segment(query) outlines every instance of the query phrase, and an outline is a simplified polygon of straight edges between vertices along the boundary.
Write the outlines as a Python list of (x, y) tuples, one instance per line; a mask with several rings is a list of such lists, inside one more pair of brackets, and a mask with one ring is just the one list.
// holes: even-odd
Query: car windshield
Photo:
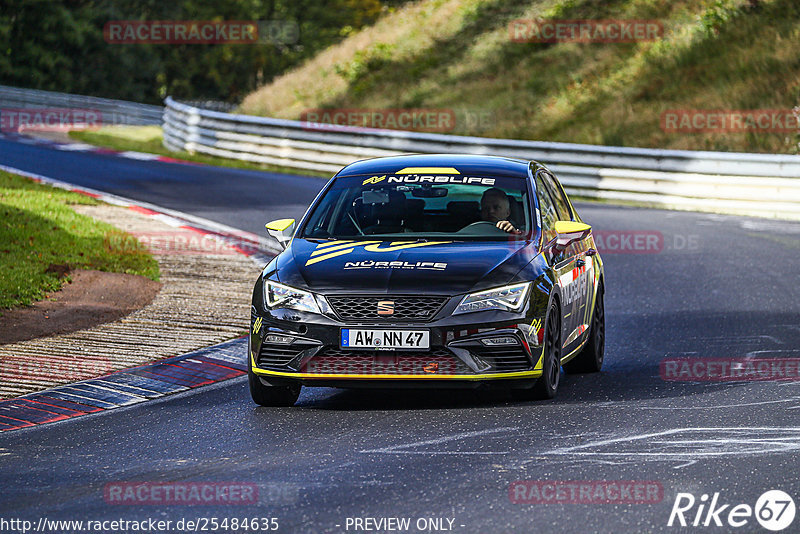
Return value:
[(382, 237), (393, 239), (401, 237), (419, 239), (448, 237), (460, 240), (494, 240), (523, 239), (530, 237), (531, 218), (526, 180), (521, 178), (451, 175), (392, 175), (364, 176), (338, 178), (316, 205), (301, 233), (302, 238), (351, 239)]

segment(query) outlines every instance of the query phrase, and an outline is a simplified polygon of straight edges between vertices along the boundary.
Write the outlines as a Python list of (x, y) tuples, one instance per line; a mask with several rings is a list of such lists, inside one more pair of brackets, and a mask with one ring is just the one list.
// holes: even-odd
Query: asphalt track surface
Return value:
[[(661, 232), (661, 247), (641, 253), (606, 253), (606, 364), (600, 374), (564, 376), (555, 401), (520, 403), (500, 394), (487, 397), (465, 392), (305, 389), (294, 408), (261, 408), (251, 403), (245, 379), (238, 379), (122, 409), (0, 435), (0, 518), (94, 520), (277, 517), (282, 532), (357, 532), (347, 518), (410, 517), (412, 533), (419, 518), (451, 518), (454, 532), (592, 532), (709, 531), (766, 532), (752, 516), (739, 528), (709, 526), (684, 529), (667, 525), (677, 493), (719, 495), (717, 503), (730, 505), (719, 517), (724, 523), (733, 504), (753, 505), (766, 490), (781, 489), (800, 503), (800, 381), (701, 382), (663, 380), (659, 364), (667, 358), (800, 358), (799, 224), (737, 217), (578, 203), (581, 217), (608, 236), (640, 231)], [(206, 217), (245, 230), (260, 232), (265, 219), (301, 215), (324, 180), (276, 174), (154, 162), (140, 162), (112, 156), (61, 151), (0, 140), (1, 164)], [(105, 485), (122, 481), (182, 482), (233, 481), (258, 485), (259, 505), (117, 505), (104, 502)], [(664, 490), (660, 502), (643, 504), (511, 503), (509, 485), (516, 481), (656, 481)], [(694, 521), (698, 504), (684, 514), (688, 523)], [(785, 531), (800, 531), (800, 516)]]

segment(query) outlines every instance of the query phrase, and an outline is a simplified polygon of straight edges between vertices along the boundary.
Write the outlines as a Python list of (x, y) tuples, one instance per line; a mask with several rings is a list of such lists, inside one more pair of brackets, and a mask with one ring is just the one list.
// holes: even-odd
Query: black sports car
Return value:
[(249, 382), (253, 400), (260, 405), (294, 405), (302, 385), (342, 387), (474, 387), (499, 385), (510, 388), (515, 397), (547, 399), (556, 395), (562, 365), (567, 373), (600, 371), (604, 354), (603, 267), (589, 227), (582, 222), (553, 173), (537, 162), (495, 157), (459, 155), (416, 155), (373, 159), (349, 164), (328, 182), (297, 225), (292, 218), (267, 223), (267, 229), (286, 249), (265, 267), (254, 287), (249, 345)]

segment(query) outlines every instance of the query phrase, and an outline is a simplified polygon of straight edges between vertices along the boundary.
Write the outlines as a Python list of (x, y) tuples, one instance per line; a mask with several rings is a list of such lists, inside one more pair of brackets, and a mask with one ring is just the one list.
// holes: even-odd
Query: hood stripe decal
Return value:
[(323, 245), (319, 245), (311, 254), (311, 257), (329, 253), (335, 250), (351, 248), (365, 244), (376, 244), (381, 242), (379, 241), (367, 241), (356, 243), (351, 241), (343, 242), (339, 241), (334, 244), (327, 244), (323, 249)]
[(308, 266), (329, 259), (354, 252), (357, 247), (363, 247), (364, 251), (373, 253), (390, 252), (413, 248), (417, 248), (434, 245), (449, 244), (451, 241), (412, 242), (402, 241), (396, 241), (388, 242), (387, 248), (380, 248), (383, 241), (341, 241), (323, 244), (317, 246), (304, 265)]
[(332, 258), (352, 252), (356, 249), (353, 248), (345, 248), (347, 249), (340, 250), (314, 258), (309, 259), (306, 263), (306, 266)]

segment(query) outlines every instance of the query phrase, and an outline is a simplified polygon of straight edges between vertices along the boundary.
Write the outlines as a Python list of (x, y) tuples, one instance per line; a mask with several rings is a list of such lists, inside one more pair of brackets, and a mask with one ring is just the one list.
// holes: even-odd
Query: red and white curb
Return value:
[(11, 399), (0, 401), (0, 432), (27, 428), (139, 403), (242, 376), (247, 373), (246, 353), (247, 341), (244, 337), (181, 355), (110, 373), (106, 375), (61, 386)]
[[(246, 371), (246, 342), (242, 338), (186, 354), (115, 372), (109, 375), (70, 384), (12, 399), (0, 401), (0, 431), (20, 429), (137, 403), (244, 375)], [(53, 178), (0, 164), (0, 169), (42, 183), (97, 199), (109, 204), (127, 208), (160, 221), (172, 227), (198, 232), (231, 247), (237, 252), (250, 257), (260, 268), (281, 250), (277, 245), (258, 235), (203, 218), (90, 188), (84, 188)], [(172, 162), (172, 158), (140, 153), (116, 153), (124, 157)], [(63, 150), (89, 150), (77, 144), (65, 144)]]
[(67, 143), (20, 134), (2, 133), (0, 137), (6, 139), (25, 144), (44, 146), (62, 151), (85, 152), (110, 155), (143, 161), (155, 161), (178, 164), (193, 165), (203, 165), (203, 164), (155, 154), (133, 151), (121, 151), (78, 142), (73, 143), (69, 142)]

